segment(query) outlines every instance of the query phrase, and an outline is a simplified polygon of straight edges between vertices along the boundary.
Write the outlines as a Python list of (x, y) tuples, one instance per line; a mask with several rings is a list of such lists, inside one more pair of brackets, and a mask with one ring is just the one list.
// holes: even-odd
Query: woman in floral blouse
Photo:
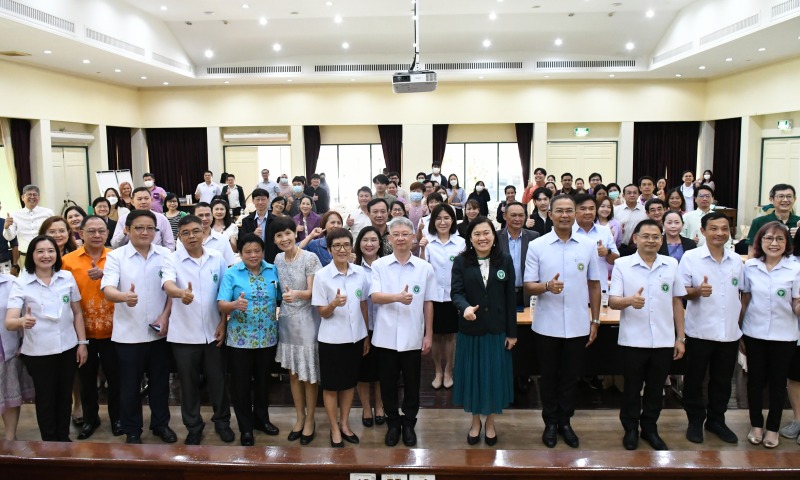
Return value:
[(231, 364), (231, 387), (232, 401), (241, 434), (241, 445), (246, 446), (254, 445), (253, 429), (260, 430), (270, 435), (277, 435), (280, 431), (269, 421), (268, 404), (268, 383), (276, 354), (278, 335), (276, 310), (279, 305), (281, 289), (276, 267), (264, 261), (264, 244), (260, 237), (254, 234), (248, 234), (240, 237), (238, 247), (243, 261), (230, 267), (225, 273), (218, 296), (219, 309), (224, 314), (230, 314), (226, 332), (226, 344), (229, 349), (229, 360)]

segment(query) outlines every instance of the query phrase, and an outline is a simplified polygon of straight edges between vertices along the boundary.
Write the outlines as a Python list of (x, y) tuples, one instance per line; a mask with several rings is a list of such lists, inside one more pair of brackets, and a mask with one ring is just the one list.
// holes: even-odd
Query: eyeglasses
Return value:
[(774, 198), (778, 200), (792, 200), (794, 199), (794, 195), (792, 194), (779, 194), (774, 196)]
[(709, 199), (711, 198), (711, 194), (699, 194), (698, 193), (697, 198)]
[(107, 229), (90, 229), (88, 230), (84, 230), (84, 233), (88, 235), (89, 236), (103, 235), (107, 235), (108, 231)]
[(761, 240), (765, 243), (770, 244), (774, 242), (780, 243), (784, 243), (788, 240), (784, 237), (780, 236), (763, 236)]
[(572, 209), (556, 209), (558, 210), (553, 210), (554, 215), (574, 215), (576, 210)]
[(407, 239), (413, 236), (413, 234), (407, 233), (392, 233), (391, 236), (398, 239)]
[(350, 250), (352, 246), (348, 243), (349, 244), (332, 244), (331, 247), (332, 250), (337, 251)]
[(192, 230), (184, 230), (179, 232), (179, 235), (184, 238), (197, 237), (201, 236), (203, 232), (202, 229), (194, 229)]
[(155, 227), (151, 227), (135, 226), (137, 227), (133, 227), (133, 229), (136, 233), (141, 234), (145, 233), (150, 234), (152, 234), (159, 231), (159, 229)]
[(662, 237), (659, 235), (641, 235), (637, 234), (637, 238), (638, 238), (645, 241), (656, 241)]

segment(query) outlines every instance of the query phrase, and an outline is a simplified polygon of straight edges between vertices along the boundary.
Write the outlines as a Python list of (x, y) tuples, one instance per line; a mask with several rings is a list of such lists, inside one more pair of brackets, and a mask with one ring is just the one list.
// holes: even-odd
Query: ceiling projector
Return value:
[(415, 70), (411, 71), (394, 73), (392, 77), (392, 84), (394, 93), (407, 93), (428, 92), (435, 91), (437, 87), (437, 76), (434, 71), (426, 70)]

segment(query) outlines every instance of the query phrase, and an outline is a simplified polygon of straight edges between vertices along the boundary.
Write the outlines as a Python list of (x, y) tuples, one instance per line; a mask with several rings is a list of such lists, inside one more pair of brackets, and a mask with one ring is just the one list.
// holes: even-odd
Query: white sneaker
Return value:
[(798, 438), (798, 442), (800, 443), (800, 437), (798, 436), (800, 433), (800, 421), (794, 420), (781, 428), (779, 432), (782, 437), (789, 438)]

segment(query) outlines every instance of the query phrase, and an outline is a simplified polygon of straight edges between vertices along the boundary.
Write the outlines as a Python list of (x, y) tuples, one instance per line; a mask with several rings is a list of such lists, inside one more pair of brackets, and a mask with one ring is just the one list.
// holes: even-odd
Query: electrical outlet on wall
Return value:
[(409, 476), (409, 480), (435, 480), (435, 475), (433, 474), (410, 474)]
[(408, 476), (407, 474), (395, 473), (383, 473), (385, 474), (381, 474), (381, 480), (408, 480)]
[(377, 480), (377, 475), (372, 473), (351, 473), (350, 476), (350, 480)]

